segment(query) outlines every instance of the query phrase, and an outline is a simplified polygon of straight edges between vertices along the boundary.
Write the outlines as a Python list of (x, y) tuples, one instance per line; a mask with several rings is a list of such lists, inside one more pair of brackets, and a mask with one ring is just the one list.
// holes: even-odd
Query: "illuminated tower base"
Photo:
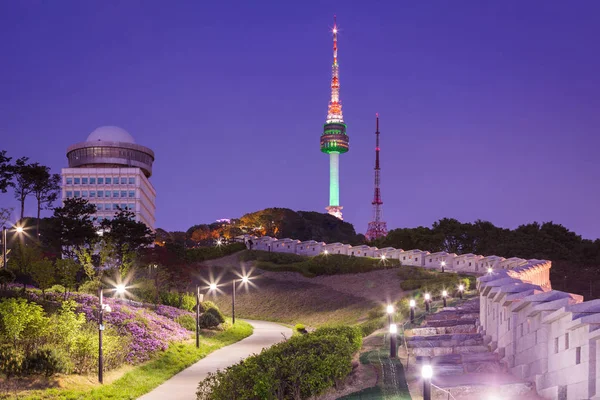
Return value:
[(341, 211), (343, 207), (339, 205), (339, 152), (332, 152), (329, 154), (330, 158), (330, 198), (329, 205), (326, 209), (330, 215), (332, 215), (339, 219), (343, 219)]

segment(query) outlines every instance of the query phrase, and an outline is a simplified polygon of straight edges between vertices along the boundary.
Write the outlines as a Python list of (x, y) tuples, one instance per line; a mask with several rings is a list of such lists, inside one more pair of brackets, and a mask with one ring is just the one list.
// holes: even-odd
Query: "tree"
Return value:
[(55, 208), (53, 217), (54, 221), (52, 225), (52, 236), (61, 250), (65, 254), (70, 258), (74, 258), (77, 250), (87, 246), (89, 247), (97, 238), (96, 230), (93, 224), (92, 214), (96, 212), (96, 207), (85, 199), (77, 198), (72, 199), (65, 199), (63, 206)]
[(36, 236), (39, 236), (40, 217), (41, 211), (45, 206), (46, 209), (52, 207), (53, 202), (58, 198), (60, 187), (61, 178), (59, 174), (51, 174), (48, 166), (36, 165), (32, 167), (33, 191), (32, 191), (37, 202), (37, 215)]
[(20, 219), (24, 218), (25, 201), (28, 196), (33, 193), (36, 173), (39, 167), (39, 163), (27, 164), (28, 159), (26, 156), (18, 159), (13, 167), (14, 178), (15, 182), (13, 186), (15, 191), (15, 197), (20, 203)]
[(10, 165), (11, 157), (6, 157), (6, 151), (2, 150), (0, 153), (0, 190), (2, 193), (6, 193), (8, 186), (12, 186), (12, 180), (14, 172), (14, 168)]
[(55, 280), (55, 271), (54, 266), (52, 262), (46, 258), (42, 258), (44, 259), (37, 260), (33, 262), (31, 270), (31, 274), (33, 278), (36, 282), (38, 286), (41, 290), (44, 298), (45, 298), (45, 291), (50, 288), (54, 284)]
[(6, 268), (2, 268), (1, 270), (0, 268), (0, 289), (1, 289), (5, 290), (8, 284), (14, 282), (15, 278), (16, 278), (14, 273), (10, 270)]
[(75, 260), (68, 258), (65, 259), (57, 259), (55, 262), (55, 266), (59, 283), (65, 288), (65, 300), (69, 290), (73, 289), (77, 283), (77, 275), (81, 267)]
[(9, 220), (11, 215), (14, 210), (13, 208), (6, 208), (0, 207), (0, 230), (2, 226), (5, 226), (6, 222)]
[(26, 282), (25, 278), (30, 275), (34, 263), (41, 259), (41, 251), (37, 245), (24, 245), (20, 240), (13, 250), (12, 255), (8, 262), (8, 267), (15, 271), (17, 271), (23, 280), (23, 289), (25, 292), (26, 286)]
[(135, 213), (125, 210), (119, 208), (113, 219), (109, 220), (105, 220), (100, 224), (103, 231), (102, 239), (106, 253), (114, 262), (123, 276), (133, 267), (137, 253), (141, 248), (146, 247), (153, 243), (154, 239), (154, 235), (150, 229), (142, 222), (135, 221)]

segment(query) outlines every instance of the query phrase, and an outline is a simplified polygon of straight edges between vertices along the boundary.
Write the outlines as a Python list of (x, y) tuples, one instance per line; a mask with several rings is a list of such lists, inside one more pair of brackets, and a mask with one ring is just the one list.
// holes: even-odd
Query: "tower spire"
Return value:
[(373, 208), (373, 220), (368, 225), (368, 229), (365, 236), (370, 241), (387, 235), (387, 226), (386, 222), (382, 221), (382, 208), (383, 202), (381, 198), (380, 185), (380, 160), (379, 155), (380, 151), (379, 136), (380, 135), (379, 128), (379, 116), (376, 112), (376, 129), (375, 166), (374, 170), (375, 174), (374, 187), (374, 197), (372, 202)]
[(331, 98), (329, 104), (328, 111), (327, 122), (339, 122), (343, 123), (343, 118), (341, 102), (339, 96), (340, 87), (339, 76), (338, 56), (337, 55), (338, 50), (337, 43), (338, 28), (337, 27), (336, 17), (334, 14), (334, 24), (332, 32), (333, 34), (333, 59), (332, 70), (331, 93)]
[(343, 120), (342, 109), (339, 92), (340, 88), (339, 78), (338, 51), (337, 43), (338, 31), (336, 18), (334, 15), (333, 38), (333, 58), (331, 88), (331, 96), (328, 107), (328, 112), (326, 121), (320, 141), (320, 148), (322, 152), (329, 154), (330, 162), (330, 175), (329, 206), (325, 208), (329, 214), (342, 220), (342, 207), (339, 202), (339, 155), (345, 153), (349, 150), (349, 139), (346, 133), (346, 125)]

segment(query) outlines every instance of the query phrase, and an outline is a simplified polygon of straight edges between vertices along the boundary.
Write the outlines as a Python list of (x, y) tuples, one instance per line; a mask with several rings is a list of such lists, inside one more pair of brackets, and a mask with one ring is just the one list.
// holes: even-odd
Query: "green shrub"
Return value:
[(204, 314), (210, 314), (214, 316), (217, 321), (219, 321), (219, 323), (223, 323), (225, 322), (225, 318), (224, 316), (219, 309), (215, 307), (211, 307), (206, 310)]
[(258, 399), (304, 399), (318, 395), (344, 378), (352, 369), (352, 357), (356, 350), (349, 338), (354, 339), (356, 330), (334, 327), (317, 334), (313, 333), (297, 336), (264, 350), (260, 354), (249, 357), (241, 362), (209, 376), (199, 384), (197, 395), (198, 400)]
[(47, 290), (48, 292), (63, 293), (65, 292), (65, 287), (59, 284), (55, 284)]
[(208, 313), (208, 312), (201, 315), (199, 321), (200, 328), (207, 329), (213, 328), (217, 327), (220, 323), (218, 319), (213, 313)]
[(0, 373), (4, 374), (8, 378), (20, 375), (22, 370), (23, 357), (21, 353), (9, 345), (0, 345)]
[(362, 335), (361, 331), (358, 327), (348, 326), (324, 326), (314, 331), (313, 335), (318, 337), (319, 336), (333, 336), (337, 338), (345, 338), (351, 345), (354, 351), (358, 351), (362, 346)]
[(6, 268), (0, 268), (0, 288), (4, 288), (7, 284), (14, 282), (16, 278), (15, 274), (10, 270)]
[(203, 313), (210, 308), (213, 308), (218, 309), (218, 307), (214, 302), (210, 301), (205, 301), (200, 303), (200, 312)]
[(303, 334), (305, 334), (308, 332), (303, 324), (296, 324), (294, 328), (296, 332)]
[(196, 327), (196, 321), (195, 317), (187, 315), (181, 315), (174, 320), (181, 325), (184, 328), (191, 331), (195, 331)]
[(189, 293), (167, 292), (161, 292), (159, 297), (161, 304), (170, 306), (182, 309), (189, 311), (195, 311), (196, 301), (196, 296)]
[(246, 249), (246, 245), (243, 243), (233, 243), (228, 245), (209, 247), (203, 247), (192, 249), (186, 250), (186, 259), (191, 262), (199, 262), (212, 259), (220, 258)]
[(51, 376), (57, 373), (64, 372), (65, 370), (65, 363), (63, 359), (59, 357), (56, 351), (51, 349), (39, 349), (27, 356), (24, 360), (22, 366), (22, 373), (28, 375), (43, 375), (47, 377)]
[(28, 350), (35, 349), (45, 341), (48, 330), (49, 321), (40, 305), (28, 301), (22, 298), (8, 298), (0, 301), (0, 336), (5, 342), (9, 342), (14, 344), (17, 350)]
[(98, 295), (98, 291), (100, 286), (100, 284), (97, 280), (93, 280), (91, 281), (87, 281), (82, 284), (79, 288), (79, 292), (95, 295)]

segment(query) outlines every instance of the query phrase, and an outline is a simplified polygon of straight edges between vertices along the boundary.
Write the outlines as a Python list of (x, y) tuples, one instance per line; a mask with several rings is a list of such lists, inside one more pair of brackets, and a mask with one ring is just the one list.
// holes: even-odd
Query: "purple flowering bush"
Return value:
[[(104, 313), (103, 322), (117, 331), (120, 335), (127, 335), (131, 337), (131, 344), (128, 348), (125, 360), (129, 363), (135, 364), (148, 360), (156, 351), (166, 350), (171, 342), (188, 340), (192, 333), (173, 320), (178, 316), (191, 313), (165, 306), (159, 307), (156, 312), (141, 303), (130, 303), (126, 301), (109, 297), (104, 297), (104, 303), (110, 306), (112, 312)], [(97, 322), (98, 298), (89, 294), (71, 293), (67, 297), (77, 303), (77, 311), (83, 313), (88, 321)], [(63, 294), (57, 293), (47, 293), (46, 301), (63, 302)], [(41, 296), (32, 291), (29, 295), (32, 300), (41, 300)]]

